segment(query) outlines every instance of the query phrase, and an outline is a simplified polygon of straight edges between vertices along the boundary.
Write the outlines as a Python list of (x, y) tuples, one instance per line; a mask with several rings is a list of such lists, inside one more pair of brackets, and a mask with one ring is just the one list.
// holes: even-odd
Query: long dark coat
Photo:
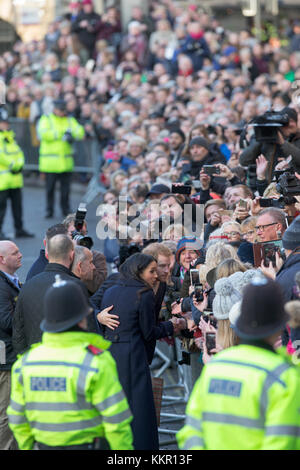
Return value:
[(109, 339), (112, 343), (110, 350), (117, 364), (119, 378), (129, 403), (133, 416), (132, 428), (134, 439), (134, 449), (139, 450), (158, 450), (158, 436), (157, 425), (149, 366), (159, 327), (155, 325), (155, 298), (152, 290), (145, 291), (145, 285), (141, 282), (132, 279), (120, 281), (104, 293), (101, 309), (114, 305), (110, 313), (119, 315), (120, 326), (113, 331), (106, 328), (105, 338)]

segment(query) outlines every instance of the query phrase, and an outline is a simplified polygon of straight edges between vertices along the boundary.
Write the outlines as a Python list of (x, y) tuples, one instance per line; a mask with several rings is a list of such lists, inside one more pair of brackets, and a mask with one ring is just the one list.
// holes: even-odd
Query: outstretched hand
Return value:
[(99, 322), (100, 323), (104, 325), (113, 330), (118, 327), (120, 323), (117, 319), (120, 318), (116, 315), (110, 314), (109, 311), (113, 309), (113, 305), (111, 306), (106, 308), (97, 314), (97, 318)]

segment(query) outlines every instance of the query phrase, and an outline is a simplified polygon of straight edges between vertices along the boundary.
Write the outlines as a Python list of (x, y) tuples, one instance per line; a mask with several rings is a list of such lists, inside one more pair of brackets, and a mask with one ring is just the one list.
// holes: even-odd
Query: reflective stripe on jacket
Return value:
[(54, 114), (44, 115), (40, 118), (37, 129), (40, 142), (39, 161), (39, 168), (40, 172), (51, 173), (57, 173), (72, 172), (74, 164), (72, 144), (64, 140), (63, 137), (67, 130), (71, 133), (74, 140), (82, 140), (84, 137), (84, 128), (78, 123), (74, 117), (61, 117)]
[[(32, 449), (35, 441), (51, 446), (69, 446), (93, 442), (98, 436), (107, 439), (111, 449), (132, 449), (132, 434), (130, 424), (132, 418), (127, 401), (119, 381), (115, 362), (108, 350), (110, 343), (98, 335), (84, 332), (65, 332), (63, 333), (44, 333), (42, 343), (35, 345), (17, 360), (12, 369), (12, 379), (11, 400), (7, 412), (10, 426), (21, 450)], [(97, 348), (104, 350), (98, 354)]]
[[(0, 190), (14, 189), (23, 187), (23, 177), (21, 171), (24, 165), (24, 155), (21, 149), (15, 140), (15, 133), (11, 130), (6, 131), (0, 131)], [(20, 173), (13, 174), (11, 171), (16, 172)]]
[(177, 434), (179, 447), (186, 450), (199, 449), (217, 450), (280, 449), (285, 450), (300, 449), (300, 370), (289, 362), (287, 357), (283, 357), (284, 353), (278, 354), (269, 350), (250, 345), (240, 345), (223, 351), (215, 356), (213, 360), (206, 365), (194, 387), (186, 409), (186, 421), (184, 426)]

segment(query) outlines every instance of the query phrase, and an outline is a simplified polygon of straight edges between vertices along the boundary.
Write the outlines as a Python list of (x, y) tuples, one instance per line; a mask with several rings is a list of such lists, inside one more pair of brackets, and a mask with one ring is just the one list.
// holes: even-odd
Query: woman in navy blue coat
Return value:
[(128, 400), (133, 417), (132, 428), (134, 439), (134, 449), (139, 450), (155, 450), (159, 449), (157, 424), (149, 365), (152, 359), (156, 339), (165, 336), (174, 330), (171, 322), (156, 326), (155, 321), (155, 302), (153, 287), (157, 281), (156, 262), (153, 257), (143, 254), (135, 254), (126, 260), (120, 268), (120, 279), (117, 284), (109, 288), (104, 294), (101, 307), (103, 309), (114, 305), (110, 312), (119, 316), (119, 325), (114, 331), (106, 329), (104, 337), (112, 342), (110, 350), (117, 364), (120, 381)]

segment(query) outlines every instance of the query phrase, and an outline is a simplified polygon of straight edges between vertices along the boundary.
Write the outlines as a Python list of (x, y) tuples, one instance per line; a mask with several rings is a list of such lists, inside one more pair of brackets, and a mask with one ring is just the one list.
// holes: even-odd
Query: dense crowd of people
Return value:
[[(116, 388), (118, 412), (105, 414), (103, 428), (86, 424), (85, 435), (105, 437), (111, 448), (159, 449), (158, 432), (149, 365), (154, 366), (156, 341), (166, 341), (177, 352), (176, 359), (189, 365), (194, 389), (187, 410), (186, 424), (177, 436), (180, 448), (246, 448), (254, 442), (253, 448), (299, 448), (299, 418), (288, 418), (299, 405), (295, 385), (299, 378), (291, 363), (300, 346), (299, 314), (300, 280), (300, 139), (298, 94), (294, 85), (300, 77), (299, 21), (293, 22), (286, 33), (290, 40), (285, 48), (274, 38), (261, 40), (246, 29), (236, 32), (225, 30), (221, 23), (194, 5), (183, 7), (170, 0), (150, 2), (148, 16), (139, 5), (132, 8), (130, 22), (122, 28), (118, 9), (111, 5), (101, 16), (94, 11), (92, 0), (70, 3), (68, 12), (51, 24), (44, 39), (28, 43), (18, 42), (0, 57), (0, 76), (7, 85), (6, 106), (9, 116), (30, 120), (33, 142), (41, 142), (40, 159), (48, 157), (51, 126), (45, 116), (52, 115), (54, 124), (60, 109), (76, 130), (78, 137), (97, 141), (99, 152), (99, 183), (105, 191), (96, 211), (100, 218), (96, 235), (104, 240), (104, 254), (80, 245), (81, 236), (73, 245), (74, 231), (86, 236), (86, 222), (80, 226), (69, 205), (69, 177), (61, 180), (63, 222), (49, 227), (44, 240), (45, 248), (30, 270), (23, 288), (13, 280), (21, 261), (18, 247), (11, 241), (0, 241), (1, 339), (6, 342), (8, 363), (0, 368), (9, 374), (17, 353), (22, 354), (35, 343), (43, 341), (41, 356), (52, 346), (51, 334), (61, 335), (65, 331), (81, 334), (83, 312), (73, 319), (75, 304), (65, 305), (65, 321), (62, 307), (52, 314), (44, 301), (54, 282), (58, 287), (75, 283), (84, 299), (82, 308), (87, 319), (86, 329), (94, 333), (93, 347), (106, 348), (104, 339), (111, 343), (109, 350), (115, 361), (120, 382), (127, 399)], [(13, 378), (12, 397), (8, 411), (10, 426), (20, 448), (32, 448), (35, 441), (42, 448), (84, 445), (86, 441), (71, 433), (65, 442), (57, 426), (57, 438), (49, 437), (51, 425), (39, 429), (39, 421), (30, 408), (30, 423), (24, 431), (26, 403), (20, 404), (20, 386)], [(271, 390), (276, 396), (263, 406), (271, 428), (280, 425), (293, 428), (284, 440), (277, 429), (267, 440), (263, 434), (264, 424), (256, 422), (255, 405), (247, 419), (240, 417), (239, 398), (245, 410), (248, 401), (241, 394), (241, 386), (259, 403), (259, 394)], [(47, 177), (47, 218), (53, 218), (54, 179), (50, 181), (51, 171)], [(237, 380), (244, 375), (236, 362), (245, 367), (264, 370), (266, 377), (247, 376), (243, 384)], [(248, 431), (253, 425), (256, 434), (252, 441), (246, 431), (226, 441), (228, 431), (237, 424)], [(71, 128), (64, 129), (58, 138), (69, 153), (73, 142)], [(16, 444), (8, 428), (2, 435), (2, 448), (15, 448)], [(278, 381), (290, 392), (289, 399), (273, 390)], [(30, 403), (36, 402), (33, 390), (46, 392), (44, 386), (31, 388)], [(204, 405), (198, 397), (208, 393), (214, 398)], [(277, 398), (281, 404), (277, 417), (271, 413)], [(278, 348), (287, 353), (282, 363), (275, 352)], [(251, 390), (251, 381), (261, 385), (263, 391)], [(280, 372), (274, 379), (267, 375), (277, 367)], [(220, 432), (213, 432), (210, 426), (222, 423)], [(16, 373), (23, 365), (18, 361), (12, 370)], [(97, 334), (104, 338), (101, 344), (95, 339)], [(222, 422), (226, 409), (230, 419)], [(30, 356), (37, 361), (39, 357), (31, 351)]]

